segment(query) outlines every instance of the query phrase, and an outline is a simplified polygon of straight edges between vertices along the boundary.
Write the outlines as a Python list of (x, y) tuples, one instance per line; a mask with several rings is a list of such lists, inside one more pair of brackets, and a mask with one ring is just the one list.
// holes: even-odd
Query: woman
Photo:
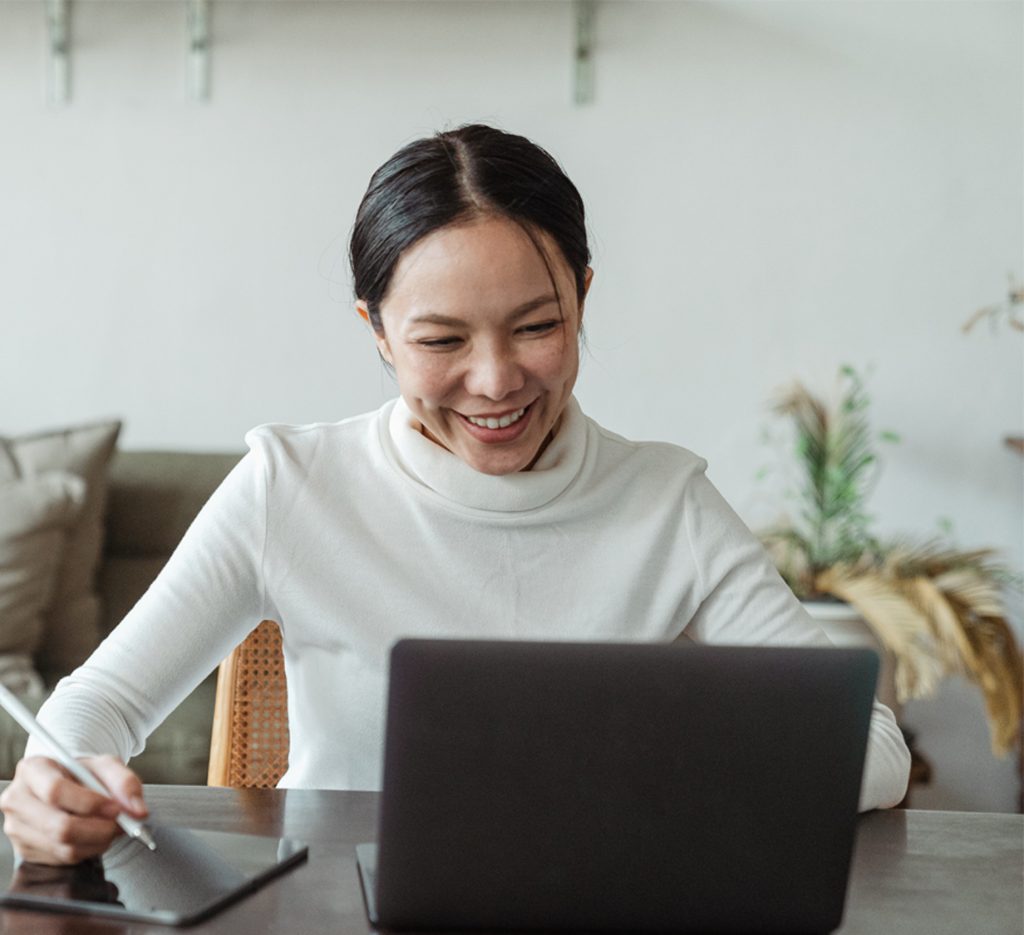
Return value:
[[(373, 329), (378, 351), (397, 378), (400, 398), (367, 415), (328, 425), (260, 427), (246, 436), (251, 450), (211, 499), (152, 588), (87, 663), (60, 685), (40, 717), (99, 774), (114, 796), (109, 800), (77, 785), (31, 746), (1, 802), (7, 833), (23, 857), (40, 862), (70, 862), (104, 851), (115, 834), (117, 809), (144, 818), (141, 784), (123, 762), (141, 750), (147, 735), (258, 621), (271, 617), (282, 626), (289, 691), (291, 758), (282, 786), (376, 788), (379, 782), (387, 651), (403, 635), (667, 641), (682, 635), (702, 642), (816, 644), (828, 642), (782, 582), (761, 548), (704, 476), (705, 462), (675, 445), (627, 442), (585, 417), (573, 397), (585, 298), (592, 278), (581, 197), (551, 157), (529, 141), (484, 126), (468, 126), (409, 144), (376, 172), (360, 207), (350, 245), (358, 312)], [(879, 704), (874, 713), (861, 808), (893, 805), (904, 793), (910, 759), (892, 715)]]

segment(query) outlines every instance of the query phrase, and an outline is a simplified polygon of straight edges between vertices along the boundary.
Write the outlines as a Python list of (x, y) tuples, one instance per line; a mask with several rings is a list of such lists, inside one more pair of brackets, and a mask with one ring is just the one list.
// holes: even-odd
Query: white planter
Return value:
[(871, 628), (856, 609), (847, 603), (835, 602), (804, 601), (803, 605), (814, 619), (818, 622), (835, 645), (872, 648), (880, 655), (881, 665), (876, 693), (879, 700), (890, 708), (898, 721), (901, 719), (902, 707), (897, 699), (894, 675), (894, 664), (891, 654), (885, 650)]

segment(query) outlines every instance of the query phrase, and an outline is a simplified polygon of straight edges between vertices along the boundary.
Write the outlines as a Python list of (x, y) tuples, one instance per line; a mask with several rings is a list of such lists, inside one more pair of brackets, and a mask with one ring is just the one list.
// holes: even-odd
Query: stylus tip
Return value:
[(157, 850), (156, 843), (151, 834), (145, 827), (139, 827), (135, 835), (135, 838), (145, 845), (151, 852)]

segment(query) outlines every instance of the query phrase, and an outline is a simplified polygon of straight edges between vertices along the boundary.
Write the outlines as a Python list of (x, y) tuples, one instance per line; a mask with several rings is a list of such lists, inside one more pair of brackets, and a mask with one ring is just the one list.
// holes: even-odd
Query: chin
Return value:
[(520, 472), (529, 464), (531, 459), (524, 460), (520, 459), (510, 462), (496, 462), (491, 459), (486, 459), (481, 462), (471, 460), (467, 460), (467, 464), (476, 471), (483, 474), (493, 476), (501, 476)]
[(509, 452), (503, 455), (496, 453), (484, 453), (480, 456), (474, 458), (471, 453), (467, 452), (460, 455), (461, 459), (474, 470), (480, 473), (493, 476), (500, 476), (519, 472), (528, 467), (535, 458), (535, 454), (529, 454), (522, 452)]

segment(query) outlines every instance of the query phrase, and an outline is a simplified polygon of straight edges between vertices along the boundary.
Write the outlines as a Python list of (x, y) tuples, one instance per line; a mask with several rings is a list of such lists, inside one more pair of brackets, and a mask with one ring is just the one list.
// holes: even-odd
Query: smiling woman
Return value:
[(401, 150), (375, 174), (358, 213), (350, 253), (359, 312), (373, 328), (381, 357), (394, 367), (401, 394), (419, 421), (423, 434), (484, 474), (507, 474), (531, 467), (552, 438), (575, 383), (584, 300), (591, 281), (583, 202), (577, 190), (550, 155), (527, 139), (480, 126), (470, 126), (415, 142)]
[[(378, 351), (397, 378), (399, 396), (376, 411), (331, 424), (259, 426), (246, 436), (251, 450), (211, 498), (154, 584), (91, 658), (56, 689), (39, 718), (75, 755), (86, 759), (112, 793), (109, 799), (79, 785), (31, 744), (1, 802), (6, 832), (22, 856), (40, 862), (73, 862), (106, 850), (117, 831), (117, 812), (145, 817), (141, 784), (125, 763), (180, 700), (261, 620), (275, 620), (281, 628), (287, 677), (290, 748), (284, 787), (371, 789), (379, 787), (388, 653), (396, 640), (407, 636), (636, 642), (690, 641), (807, 646), (829, 642), (783, 582), (763, 549), (707, 480), (704, 460), (672, 444), (630, 442), (588, 419), (573, 396), (585, 299), (592, 279), (582, 199), (552, 157), (528, 140), (487, 127), (470, 126), (411, 143), (376, 172), (359, 209), (351, 246), (357, 309), (371, 327)], [(892, 805), (903, 798), (910, 757), (890, 711), (875, 704), (860, 804), (863, 809)], [(801, 724), (792, 724), (793, 744), (801, 742)]]

